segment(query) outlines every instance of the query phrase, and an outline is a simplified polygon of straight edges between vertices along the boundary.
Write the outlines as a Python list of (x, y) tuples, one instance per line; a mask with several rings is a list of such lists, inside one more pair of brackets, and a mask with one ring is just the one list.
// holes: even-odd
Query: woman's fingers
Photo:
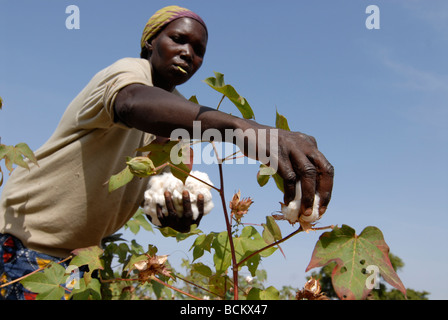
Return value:
[(176, 230), (182, 232), (188, 232), (192, 224), (198, 225), (203, 216), (204, 212), (204, 198), (202, 194), (199, 194), (197, 198), (197, 205), (199, 213), (198, 217), (194, 219), (191, 200), (190, 197), (189, 192), (185, 190), (182, 194), (182, 212), (177, 212), (170, 192), (166, 191), (164, 193), (166, 209), (167, 213), (164, 215), (164, 210), (161, 205), (157, 204), (157, 216), (162, 225), (171, 227)]
[(173, 202), (171, 193), (169, 191), (165, 191), (164, 194), (166, 207), (168, 212), (169, 217), (173, 212), (177, 212), (176, 211), (174, 207), (174, 203)]
[(198, 226), (204, 214), (204, 196), (201, 194), (200, 193), (197, 197), (197, 206), (199, 214), (197, 218), (192, 222)]
[(192, 210), (190, 197), (188, 191), (184, 190), (182, 193), (182, 197), (183, 215), (183, 219), (186, 220), (191, 220), (193, 219), (193, 215)]
[(278, 170), (279, 175), (283, 178), (284, 188), (284, 202), (286, 205), (295, 198), (297, 181), (301, 181), (302, 196), (300, 214), (311, 215), (315, 196), (318, 192), (320, 199), (319, 207), (321, 216), (324, 213), (330, 201), (332, 192), (334, 175), (334, 168), (317, 148), (316, 140), (312, 137), (299, 133), (283, 133), (283, 140), (279, 141)]
[(321, 154), (320, 158), (316, 160), (318, 173), (317, 182), (317, 192), (320, 196), (319, 211), (319, 215), (324, 214), (330, 201), (332, 193), (334, 178), (334, 167), (329, 163), (325, 157)]

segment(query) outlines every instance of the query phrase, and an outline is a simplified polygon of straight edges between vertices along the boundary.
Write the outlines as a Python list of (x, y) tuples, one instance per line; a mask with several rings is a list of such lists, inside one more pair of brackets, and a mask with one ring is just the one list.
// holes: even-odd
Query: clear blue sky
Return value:
[[(405, 266), (399, 275), (406, 287), (430, 292), (431, 299), (448, 299), (448, 277), (447, 227), (448, 157), (448, 3), (442, 0), (304, 1), (228, 0), (224, 1), (189, 0), (170, 2), (153, 0), (149, 1), (67, 1), (31, 0), (13, 1), (0, 0), (0, 93), (5, 103), (0, 115), (0, 137), (5, 145), (25, 141), (35, 150), (51, 135), (66, 107), (96, 72), (123, 57), (138, 57), (141, 32), (148, 18), (158, 9), (171, 3), (185, 6), (200, 14), (208, 25), (210, 37), (205, 61), (200, 71), (186, 84), (178, 88), (187, 98), (196, 93), (200, 103), (215, 107), (221, 98), (201, 81), (218, 71), (249, 101), (259, 122), (274, 125), (275, 109), (288, 118), (291, 130), (301, 131), (316, 137), (320, 149), (335, 167), (336, 174), (332, 203), (319, 225), (348, 224), (359, 232), (368, 225), (380, 227), (392, 252), (404, 260)], [(286, 259), (278, 251), (262, 264), (268, 272), (268, 284), (302, 287), (305, 281), (305, 269), (320, 233), (298, 235), (283, 245)], [(240, 188), (244, 197), (252, 197), (255, 201), (246, 222), (262, 223), (266, 216), (278, 210), (282, 196), (272, 183), (262, 189), (258, 187), (255, 177), (258, 165), (225, 165), (227, 200)], [(191, 243), (183, 244), (150, 233), (139, 237), (138, 242), (154, 243), (162, 254), (170, 254), (173, 261), (193, 257), (188, 250)], [(204, 218), (200, 228), (206, 232), (224, 230), (224, 220), (215, 194), (216, 210)], [(80, 30), (66, 29), (66, 6), (76, 4), (80, 10)], [(380, 29), (366, 29), (366, 6), (376, 4), (380, 10)], [(218, 184), (217, 165), (196, 167), (209, 175)], [(222, 111), (238, 113), (232, 105), (225, 104)], [(282, 224), (284, 236), (295, 229), (286, 224)]]

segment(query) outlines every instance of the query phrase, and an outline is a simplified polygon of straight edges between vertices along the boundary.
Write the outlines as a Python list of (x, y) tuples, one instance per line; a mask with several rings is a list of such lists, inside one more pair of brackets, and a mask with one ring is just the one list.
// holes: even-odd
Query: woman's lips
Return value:
[(176, 66), (178, 70), (182, 72), (184, 74), (188, 74), (188, 71), (185, 70), (185, 68), (178, 65)]

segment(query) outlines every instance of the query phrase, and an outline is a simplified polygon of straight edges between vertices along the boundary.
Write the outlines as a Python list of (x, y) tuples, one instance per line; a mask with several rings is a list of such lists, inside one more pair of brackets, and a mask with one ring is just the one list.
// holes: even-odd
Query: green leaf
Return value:
[(271, 286), (264, 290), (254, 287), (250, 290), (247, 296), (247, 300), (278, 300), (279, 298), (280, 293), (279, 292), (275, 287)]
[(370, 265), (378, 269), (383, 279), (406, 295), (406, 290), (398, 276), (394, 270), (389, 259), (389, 248), (384, 239), (382, 233), (378, 228), (370, 226), (365, 228), (360, 235), (355, 235), (355, 230), (345, 224), (340, 228), (336, 227), (330, 232), (326, 232), (320, 236), (313, 252), (311, 261), (306, 269), (306, 271), (316, 267), (322, 267), (334, 261), (336, 265), (332, 273), (332, 284), (337, 294), (340, 299), (365, 299), (373, 287), (367, 284), (373, 277), (366, 271)]
[[(252, 254), (254, 254), (251, 258), (245, 261), (239, 267), (246, 266), (254, 277), (258, 266), (258, 265), (262, 257), (267, 257), (278, 249), (274, 247), (270, 247), (255, 254), (254, 253), (266, 247), (266, 243), (256, 229), (252, 226), (246, 226), (242, 231), (240, 236), (233, 238), (236, 259), (238, 264), (240, 263)], [(223, 231), (216, 236), (212, 244), (212, 247), (215, 251), (213, 258), (217, 274), (220, 274), (226, 271), (231, 265), (231, 253), (229, 239), (226, 231)]]
[(13, 171), (13, 165), (15, 164), (29, 170), (29, 166), (24, 159), (24, 156), (28, 158), (34, 164), (38, 165), (37, 161), (33, 153), (26, 143), (20, 143), (15, 146), (0, 145), (0, 160), (4, 158), (7, 169), (11, 172)]
[(122, 263), (125, 261), (130, 250), (128, 245), (125, 243), (120, 243), (116, 248), (116, 252), (118, 256), (118, 262)]
[(84, 265), (88, 265), (90, 272), (92, 272), (97, 269), (104, 270), (100, 257), (103, 253), (103, 251), (100, 247), (96, 246), (89, 246), (91, 247), (76, 249), (71, 252), (76, 256), (71, 260), (70, 264), (79, 267)]
[(210, 278), (212, 274), (212, 270), (207, 266), (202, 263), (196, 263), (191, 265), (191, 270), (200, 274), (203, 276)]
[(8, 151), (8, 147), (6, 145), (0, 144), (0, 160), (6, 157), (6, 155)]
[(262, 292), (261, 296), (262, 300), (278, 300), (279, 298), (279, 292), (275, 287), (271, 286)]
[[(283, 179), (274, 169), (267, 166), (261, 163), (259, 171), (257, 174), (257, 180), (258, 184), (262, 187), (267, 184), (271, 176), (274, 180), (278, 189), (284, 194), (284, 190)], [(285, 130), (290, 131), (289, 125), (288, 124), (287, 119), (276, 111), (276, 120), (275, 122), (276, 128)]]
[[(181, 162), (178, 164), (170, 167), (170, 170), (173, 175), (174, 176), (180, 180), (185, 184), (186, 180), (188, 177), (192, 167), (189, 165), (187, 165), (182, 162)], [(192, 164), (192, 161), (189, 163)]]
[(211, 251), (211, 249), (212, 243), (215, 237), (215, 233), (211, 233), (207, 235), (203, 234), (202, 234), (198, 236), (193, 244), (189, 250), (193, 249), (193, 261), (194, 261), (199, 258), (203, 255), (205, 250), (209, 252)]
[(201, 229), (197, 229), (197, 225), (194, 224), (190, 226), (190, 231), (186, 233), (176, 231), (176, 230), (170, 227), (168, 227), (158, 228), (158, 229), (164, 237), (172, 237), (176, 238), (177, 242), (184, 240), (190, 236), (202, 233)]
[(213, 274), (209, 279), (209, 286), (208, 288), (213, 292), (219, 295), (224, 296), (226, 293), (226, 288), (228, 288), (233, 284), (229, 283), (229, 278), (225, 275), (217, 274)]
[[(154, 164), (156, 167), (167, 161), (168, 161), (172, 146), (173, 147), (180, 142), (178, 141), (169, 141), (163, 144), (152, 142), (147, 145), (137, 149), (136, 151), (141, 152), (150, 152), (149, 156), (152, 160)], [(154, 160), (151, 153), (158, 154), (164, 154), (164, 155), (167, 160), (162, 162), (158, 162)]]
[(10, 172), (13, 171), (13, 165), (15, 164), (29, 170), (29, 166), (28, 165), (24, 160), (23, 156), (22, 155), (18, 149), (12, 146), (6, 146), (7, 152), (6, 150), (5, 160), (5, 164), (7, 168)]
[(32, 292), (37, 293), (36, 300), (60, 300), (64, 295), (64, 288), (60, 285), (65, 283), (65, 268), (54, 262), (51, 262), (42, 272), (38, 272), (27, 277), (20, 281), (23, 286)]
[(223, 231), (216, 236), (212, 244), (212, 247), (215, 251), (213, 258), (217, 276), (223, 273), (230, 267), (231, 263), (231, 254), (229, 240), (228, 236), (227, 231)]
[(158, 248), (156, 246), (149, 244), (148, 247), (148, 251), (147, 249), (146, 254), (150, 255), (151, 256), (157, 255), (155, 254), (158, 252)]
[(109, 181), (109, 192), (111, 192), (125, 185), (131, 181), (134, 177), (134, 176), (131, 172), (128, 166), (127, 165), (125, 169), (124, 169), (119, 173), (115, 175), (111, 176), (111, 177)]
[[(134, 238), (131, 242), (131, 248), (132, 252), (139, 253), (143, 253), (144, 251), (143, 247), (135, 241), (135, 240)], [(150, 246), (149, 244), (148, 246)]]
[(84, 280), (85, 279), (80, 279), (79, 285), (80, 284), (78, 289), (73, 289), (71, 297), (71, 299), (76, 300), (101, 300), (102, 297), (101, 292), (101, 284), (99, 280), (97, 279), (92, 279), (87, 286)]
[(173, 166), (170, 166), (171, 173), (177, 178), (181, 180), (184, 184), (189, 175), (192, 169), (193, 159), (193, 150), (190, 146), (190, 144), (181, 143), (175, 147), (178, 148), (177, 159), (173, 159), (170, 156), (170, 162)]
[(161, 300), (163, 299), (163, 295), (165, 294), (165, 298), (171, 296), (170, 289), (169, 289), (163, 285), (158, 282), (157, 282), (153, 280), (150, 281), (151, 287), (156, 297), (156, 299)]
[[(242, 247), (245, 252), (241, 252), (242, 258), (256, 251), (260, 250), (266, 246), (266, 244), (262, 237), (256, 229), (252, 226), (246, 226), (242, 231), (240, 237), (234, 239), (237, 240), (239, 238), (242, 244)], [(271, 247), (260, 252), (261, 257), (267, 257), (276, 251), (276, 247)], [(237, 257), (237, 261), (241, 261), (238, 259)]]
[(264, 229), (262, 234), (264, 241), (268, 244), (270, 244), (274, 242), (282, 239), (282, 236), (280, 228), (273, 217), (271, 216), (266, 216), (266, 224), (262, 224), (262, 225)]
[(20, 143), (15, 146), (15, 147), (18, 151), (19, 152), (37, 166), (38, 166), (38, 163), (33, 152), (26, 143)]
[(278, 189), (282, 192), (284, 192), (283, 181), (281, 177), (273, 168), (269, 167), (264, 164), (260, 164), (260, 168), (258, 173), (257, 174), (257, 180), (258, 184), (262, 187), (267, 184), (267, 183), (271, 177), (273, 178), (275, 182)]
[(111, 243), (117, 241), (126, 241), (125, 239), (121, 238), (122, 234), (123, 233), (117, 233), (103, 238), (102, 241), (102, 246), (106, 246), (106, 243), (111, 242)]
[(226, 85), (224, 82), (224, 75), (215, 71), (215, 77), (209, 77), (203, 81), (210, 86), (210, 87), (226, 96), (238, 109), (242, 115), (246, 119), (255, 119), (253, 111), (246, 99), (237, 93), (237, 91), (230, 85)]
[(277, 173), (272, 176), (275, 182), (278, 189), (283, 193), (284, 193), (284, 187), (283, 178)]
[[(179, 141), (170, 141), (163, 144), (151, 143), (143, 147), (137, 149), (136, 151), (141, 152), (148, 152), (148, 157), (152, 163), (152, 167), (155, 168), (162, 167), (156, 172), (159, 173), (163, 170), (163, 165), (171, 162), (170, 156), (171, 154), (171, 149), (179, 143)], [(112, 176), (109, 181), (109, 193), (123, 186), (132, 181), (134, 176), (129, 167), (129, 164), (121, 172), (117, 174)], [(179, 178), (185, 182), (187, 175), (178, 171), (175, 176)], [(191, 168), (190, 169), (181, 162), (178, 167), (185, 171), (190, 172)], [(131, 161), (134, 158), (128, 157), (127, 162)], [(182, 154), (180, 150), (180, 157)], [(192, 161), (189, 163), (192, 164)]]
[(277, 110), (276, 111), (276, 117), (275, 124), (276, 128), (285, 130), (290, 131), (290, 130), (287, 119), (282, 115), (279, 114)]
[(257, 181), (260, 187), (262, 187), (267, 184), (268, 180), (269, 182), (270, 176), (268, 175), (263, 175), (259, 173), (261, 172), (258, 172), (257, 175)]
[(153, 229), (151, 225), (143, 212), (141, 208), (136, 211), (136, 212), (132, 218), (125, 224), (125, 228), (129, 228), (134, 234), (137, 234), (140, 230), (141, 227), (148, 231), (154, 232), (153, 231)]
[(193, 103), (199, 104), (198, 100), (196, 96), (197, 95), (192, 95), (194, 96), (191, 96), (189, 100), (191, 102), (195, 102)]
[(257, 174), (257, 180), (258, 184), (262, 187), (269, 181), (270, 177), (276, 173), (275, 169), (264, 164), (260, 164), (260, 168), (258, 173)]
[[(152, 161), (155, 167), (159, 167), (165, 164), (169, 163), (171, 164), (170, 168), (171, 172), (175, 177), (179, 179), (184, 183), (188, 176), (188, 173), (192, 170), (193, 158), (193, 149), (191, 149), (190, 145), (185, 143), (184, 141), (170, 141), (164, 144), (151, 143), (141, 148), (137, 149), (137, 151), (144, 152), (149, 152), (148, 156)], [(175, 152), (172, 152), (172, 148), (176, 148), (175, 151), (177, 151), (175, 159), (171, 159)]]

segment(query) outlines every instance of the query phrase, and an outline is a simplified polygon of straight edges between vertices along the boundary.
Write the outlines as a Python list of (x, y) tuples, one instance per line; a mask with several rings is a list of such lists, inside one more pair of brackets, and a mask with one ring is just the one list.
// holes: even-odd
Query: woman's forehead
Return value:
[(197, 21), (193, 19), (187, 17), (183, 17), (175, 20), (170, 23), (166, 26), (165, 30), (171, 31), (173, 30), (182, 31), (186, 33), (190, 33), (198, 35), (202, 37), (203, 36), (207, 36), (207, 31), (203, 25)]
[(207, 31), (202, 24), (195, 20), (187, 17), (183, 17), (175, 20), (168, 24), (162, 32), (172, 33), (173, 32), (182, 33), (180, 34), (187, 35), (194, 39), (207, 42), (208, 36)]

